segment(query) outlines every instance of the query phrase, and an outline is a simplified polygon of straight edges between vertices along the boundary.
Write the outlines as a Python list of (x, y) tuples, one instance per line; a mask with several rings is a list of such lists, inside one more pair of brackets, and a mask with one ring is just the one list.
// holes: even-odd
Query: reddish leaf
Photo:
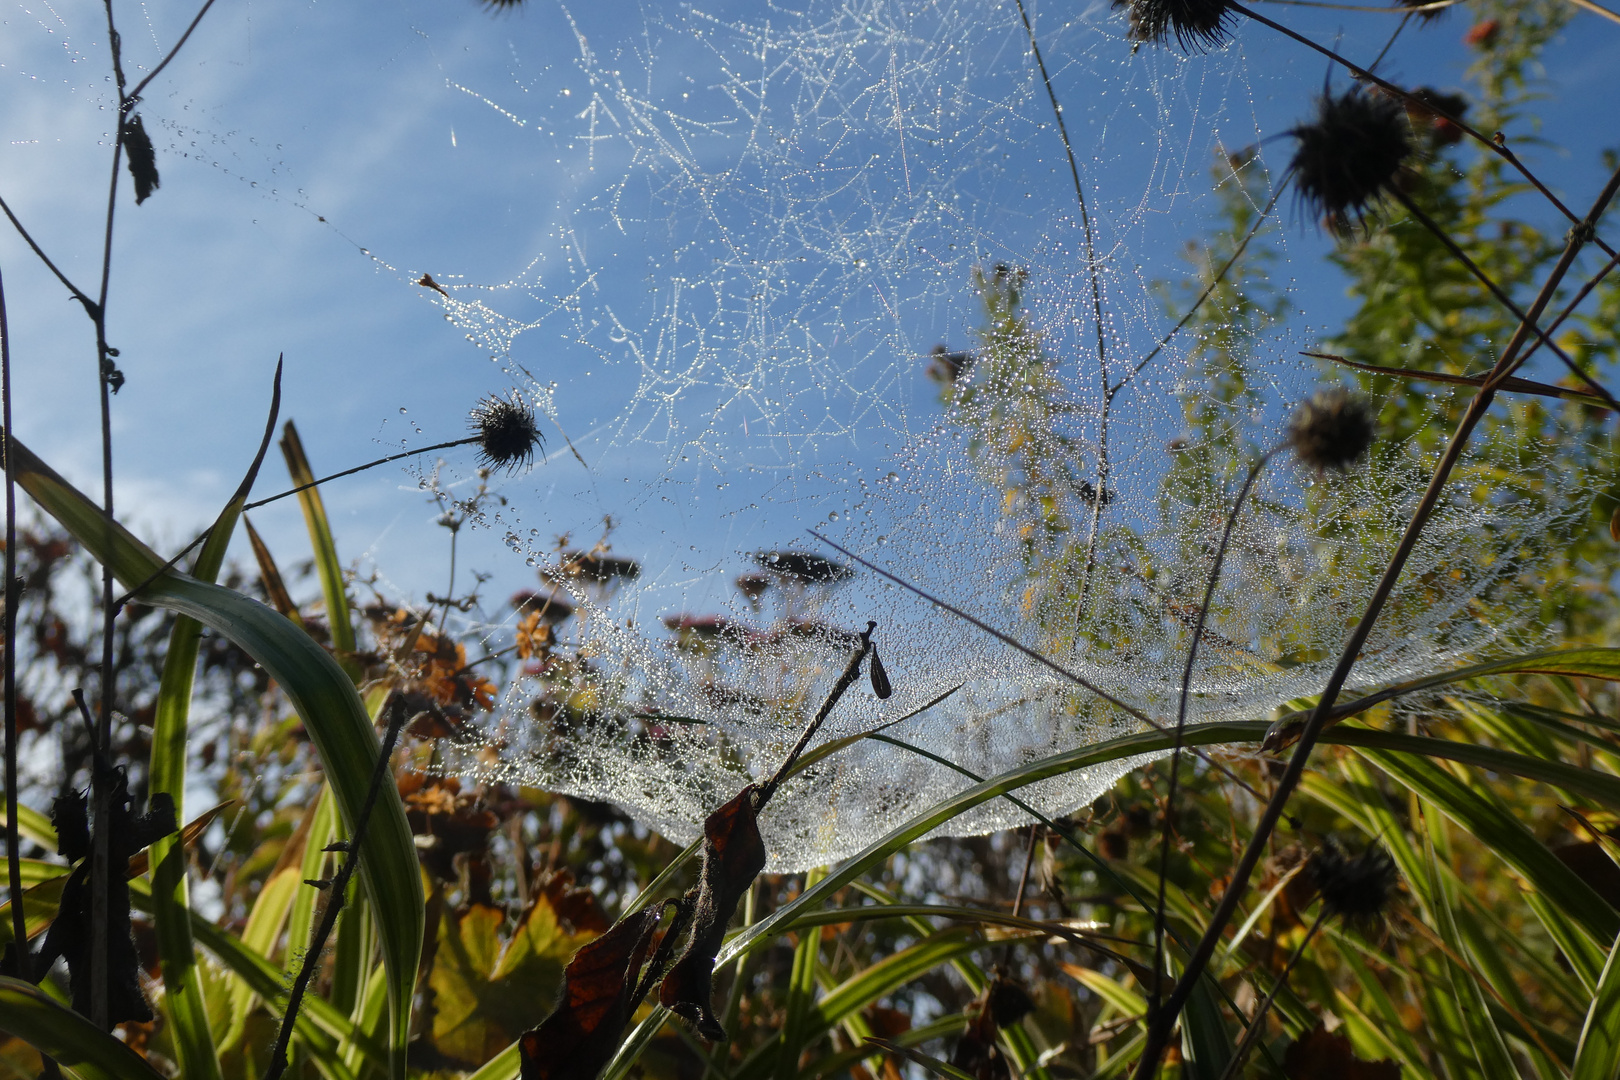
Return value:
[(661, 908), (655, 907), (623, 920), (602, 936), (579, 950), (567, 966), (557, 1009), (538, 1026), (523, 1034), (519, 1041), (522, 1080), (593, 1080), (613, 1057), (631, 1012), (630, 1004), (636, 981), (661, 914)]
[(660, 989), (660, 1003), (694, 1024), (699, 1034), (715, 1042), (727, 1038), (724, 1029), (712, 1012), (712, 982), (715, 960), (724, 938), (725, 929), (739, 902), (765, 865), (766, 851), (757, 827), (753, 785), (749, 785), (706, 819), (699, 890), (693, 914), (693, 930), (685, 951), (664, 979)]
[(1323, 1025), (1318, 1024), (1314, 1029), (1290, 1045), (1284, 1056), (1283, 1069), (1288, 1080), (1399, 1080), (1401, 1073), (1400, 1065), (1387, 1059), (1371, 1063), (1357, 1058), (1353, 1052), (1349, 1038), (1341, 1033), (1328, 1033)]

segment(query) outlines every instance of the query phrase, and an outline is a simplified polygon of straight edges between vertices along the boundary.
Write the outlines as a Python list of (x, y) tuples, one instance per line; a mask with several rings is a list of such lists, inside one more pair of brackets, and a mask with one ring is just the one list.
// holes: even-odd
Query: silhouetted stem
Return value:
[(5, 477), (4, 631), (4, 653), (5, 793), (8, 887), (13, 926), (12, 935), (16, 978), (30, 982), (28, 945), (20, 863), (17, 792), (18, 788), (17, 761), (18, 739), (15, 649), (17, 610), (20, 595), (16, 571), (16, 509), (12, 439), (10, 355), (10, 339), (3, 280), (0, 276), (0, 424), (4, 427), (3, 446)]
[(288, 1065), (288, 1050), (298, 1010), (345, 901), (347, 888), (358, 865), (370, 817), (383, 785), (391, 777), (390, 762), (394, 748), (408, 715), (402, 697), (396, 692), (389, 700), (390, 716), (387, 731), (365, 800), (354, 826), (352, 837), (346, 844), (346, 857), (338, 873), (327, 885), (328, 900), (320, 921), (305, 953), (288, 1000), (265, 1080), (279, 1080)]

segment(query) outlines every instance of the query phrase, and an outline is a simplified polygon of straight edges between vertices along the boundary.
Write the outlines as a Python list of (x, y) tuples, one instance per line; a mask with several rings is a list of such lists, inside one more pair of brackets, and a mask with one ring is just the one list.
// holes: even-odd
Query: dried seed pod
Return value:
[(1315, 217), (1338, 223), (1348, 222), (1351, 216), (1361, 219), (1369, 205), (1386, 192), (1395, 190), (1397, 173), (1413, 152), (1413, 141), (1403, 105), (1390, 97), (1366, 93), (1354, 86), (1341, 95), (1326, 93), (1318, 99), (1316, 120), (1290, 131), (1299, 143), (1291, 165), (1300, 199)]
[(1286, 441), (1300, 461), (1321, 473), (1329, 470), (1346, 471), (1367, 452), (1375, 433), (1374, 414), (1367, 404), (1341, 388), (1319, 392), (1299, 407), (1290, 424)]
[(1359, 855), (1350, 857), (1330, 839), (1308, 858), (1305, 872), (1318, 891), (1327, 915), (1364, 926), (1379, 922), (1394, 897), (1400, 876), (1391, 857), (1383, 847), (1376, 843), (1371, 844)]
[(880, 699), (888, 699), (892, 693), (892, 685), (874, 644), (870, 653), (870, 667), (869, 672), (871, 684), (874, 694)]
[(470, 416), (469, 425), (478, 438), (480, 464), (490, 468), (505, 468), (510, 474), (531, 466), (536, 449), (543, 445), (543, 438), (539, 432), (534, 411), (514, 389), (507, 399), (492, 395), (476, 405)]
[(120, 130), (120, 137), (127, 159), (127, 166), (134, 183), (136, 194), (136, 204), (140, 205), (161, 185), (155, 161), (155, 150), (140, 115), (136, 114), (124, 121)]
[(1130, 38), (1135, 41), (1164, 45), (1172, 34), (1183, 52), (1206, 52), (1224, 45), (1229, 36), (1230, 24), (1234, 15), (1227, 0), (1116, 0), (1116, 6), (1128, 7), (1130, 22)]

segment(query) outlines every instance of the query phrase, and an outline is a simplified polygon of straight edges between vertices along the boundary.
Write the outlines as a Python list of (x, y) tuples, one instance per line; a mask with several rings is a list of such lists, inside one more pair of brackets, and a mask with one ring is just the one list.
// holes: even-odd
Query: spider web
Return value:
[[(631, 484), (625, 520), (656, 524), (665, 558), (614, 595), (574, 588), (589, 665), (561, 680), (549, 670), (514, 685), (494, 729), (458, 763), (496, 777), (611, 801), (678, 842), (695, 839), (709, 810), (780, 763), (849, 657), (849, 628), (877, 620), (879, 649), (899, 689), (888, 702), (851, 692), (816, 741), (878, 730), (956, 765), (954, 769), (891, 743), (857, 741), (789, 782), (761, 822), (774, 870), (797, 870), (845, 857), (971, 781), (1144, 726), (1078, 685), (865, 571), (832, 588), (764, 569), (764, 595), (716, 592), (716, 568), (749, 569), (750, 550), (787, 545), (833, 555), (798, 532), (814, 526), (887, 570), (996, 624), (1161, 725), (1173, 724), (1190, 626), (1238, 480), (1316, 381), (1295, 351), (1311, 343), (1294, 321), (1202, 326), (1147, 360), (1169, 325), (1157, 279), (1183, 276), (1167, 263), (1143, 265), (1212, 209), (1210, 166), (1234, 131), (1259, 139), (1241, 48), (1191, 62), (1160, 50), (1133, 52), (1119, 20), (1098, 4), (1058, 25), (1036, 21), (1080, 160), (1094, 260), (1058, 127), (1016, 9), (978, 4), (843, 3), (728, 18), (690, 7), (655, 12), (609, 63), (581, 31), (574, 71), (588, 85), (575, 144), (604, 182), (577, 197), (541, 258), (568, 270), (505, 283), (496, 295), (455, 288), (443, 302), (451, 318), (549, 407), (555, 387), (530, 377), (530, 335), (551, 330), (618, 389), (592, 465)], [(1372, 465), (1345, 479), (1310, 476), (1283, 458), (1264, 475), (1237, 527), (1191, 689), (1190, 722), (1266, 719), (1287, 702), (1320, 690), (1433, 464), (1415, 445), (1381, 447)], [(1350, 687), (1369, 687), (1463, 661), (1524, 636), (1512, 603), (1514, 579), (1579, 500), (1511, 494), (1483, 503), (1465, 494), (1442, 505), (1405, 574), (1409, 583), (1369, 640)], [(1071, 771), (1020, 792), (1049, 816), (1087, 805), (1142, 757)], [(1016, 288), (1015, 317), (1038, 361), (972, 336), (987, 316), (972, 283), (978, 268), (983, 292)], [(1243, 394), (1216, 391), (1202, 341), (1225, 333), (1250, 362)], [(1027, 821), (1014, 805), (996, 800), (949, 821), (940, 832), (965, 836)], [(602, 251), (644, 272), (645, 293), (632, 303), (606, 296)], [(1195, 412), (1214, 467), (1176, 468)], [(553, 557), (508, 514), (508, 542), (539, 566)], [(959, 351), (931, 381), (923, 375), (936, 341)], [(464, 88), (522, 125), (528, 121), (496, 93)], [(1246, 189), (1257, 204), (1271, 193), (1262, 178)], [(648, 632), (661, 614), (676, 634)]]
[[(1275, 193), (1277, 143), (1320, 82), (1237, 42), (1209, 57), (1131, 46), (1122, 16), (1104, 4), (1030, 6), (1087, 203), (1082, 215), (1064, 139), (1018, 8), (981, 2), (831, 2), (792, 8), (756, 4), (524, 9), (564, 35), (512, 36), (506, 55), (458, 61), (459, 36), (422, 32), (446, 97), (502, 127), (512, 163), (545, 157), (549, 185), (511, 226), (529, 240), (522, 272), (435, 273), (435, 289), (397, 252), (375, 266), (442, 313), (558, 426), (545, 466), (503, 485), (506, 505), (477, 520), (533, 568), (558, 567), (555, 532), (585, 536), (611, 513), (614, 553), (640, 560), (635, 581), (552, 575), (581, 662), (534, 666), (511, 686), (495, 718), (445, 766), (614, 803), (676, 841), (691, 841), (712, 809), (779, 765), (849, 659), (850, 633), (871, 621), (896, 694), (882, 702), (857, 685), (822, 728), (816, 744), (875, 729), (956, 766), (874, 739), (855, 742), (788, 781), (760, 822), (773, 871), (800, 869), (844, 858), (972, 781), (1144, 727), (1140, 719), (817, 543), (807, 528), (997, 627), (1163, 726), (1174, 722), (1194, 614), (1238, 483), (1320, 381), (1317, 367), (1297, 354), (1334, 315), (1338, 283), (1279, 281), (1273, 312), (1199, 321), (1154, 351), (1190, 300), (1182, 244), (1239, 203), (1257, 212)], [(1236, 527), (1191, 685), (1190, 722), (1264, 719), (1323, 685), (1434, 465), (1430, 446), (1384, 441), (1366, 467), (1346, 477), (1317, 477), (1280, 456), (1263, 474)], [(1455, 490), (1438, 510), (1349, 682), (1353, 692), (1535, 641), (1522, 575), (1578, 516), (1583, 502), (1542, 445), (1508, 430), (1470, 450), (1462, 474), (1496, 479)], [(1024, 789), (1020, 797), (1054, 817), (1088, 804), (1143, 758), (1075, 770)], [(857, 572), (836, 583), (809, 582), (754, 554), (783, 549), (831, 556)], [(950, 820), (940, 831), (961, 836), (1024, 823), (1024, 812), (1001, 799)], [(1260, 243), (1289, 274), (1290, 233), (1275, 228)], [(468, 630), (505, 642), (511, 623)], [(279, 163), (240, 167), (271, 182)]]

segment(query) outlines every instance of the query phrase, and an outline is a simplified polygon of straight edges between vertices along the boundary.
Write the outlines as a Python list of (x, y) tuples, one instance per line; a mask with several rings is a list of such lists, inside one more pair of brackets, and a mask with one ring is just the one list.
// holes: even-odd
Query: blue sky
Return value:
[[(976, 260), (1004, 258), (1032, 266), (1054, 348), (1085, 342), (1072, 188), (1011, 4), (926, 3), (806, 8), (613, 2), (493, 11), (467, 0), (267, 5), (219, 0), (179, 58), (151, 85), (141, 109), (157, 147), (163, 187), (137, 208), (123, 179), (108, 318), (128, 383), (113, 405), (120, 516), (166, 551), (207, 522), (236, 484), (261, 432), (275, 357), (286, 354), (284, 401), (319, 472), (461, 434), (474, 401), (517, 385), (544, 398), (555, 415), (545, 464), (501, 486), (509, 501), (501, 527), (464, 533), (461, 565), (491, 573), (496, 596), (532, 583), (532, 571), (501, 537), (542, 549), (557, 532), (591, 543), (605, 514), (620, 520), (616, 547), (649, 563), (648, 615), (713, 603), (714, 569), (741, 567), (742, 555), (866, 513), (865, 538), (904, 524), (904, 502), (866, 496), (926, 437), (935, 413), (922, 355), (936, 340), (961, 344), (977, 319), (965, 272)], [(1287, 130), (1321, 87), (1326, 63), (1259, 26), (1241, 25), (1230, 49), (1196, 58), (1125, 45), (1120, 17), (1104, 4), (1031, 6), (1080, 157), (1109, 266), (1109, 319), (1127, 352), (1164, 328), (1146, 283), (1179, 274), (1179, 246), (1207, 221), (1211, 154)], [(87, 0), (8, 0), (0, 30), (0, 192), (71, 278), (89, 291), (96, 280), (113, 115), (102, 7)], [(0, 252), (12, 325), (18, 435), (86, 490), (99, 490), (91, 328), (11, 231), (2, 230)], [(1612, 99), (1620, 26), (1580, 14), (1549, 54), (1542, 136), (1523, 156), (1575, 205), (1602, 183), (1599, 150), (1620, 144)], [(327, 491), (342, 556), (378, 570), (393, 595), (443, 590), (446, 539), (412, 473), (390, 465)], [(1343, 313), (1342, 285), (1319, 263), (1326, 241), (1288, 214), (1283, 236), (1296, 315), (1278, 345), (1303, 345)], [(1471, 17), (1464, 8), (1422, 31), (1410, 27), (1381, 69), (1409, 85), (1460, 86)], [(1387, 15), (1269, 4), (1265, 12), (1366, 60), (1398, 21)], [(178, 6), (115, 3), (131, 73), (155, 64), (194, 13)], [(302, 523), (291, 501), (254, 518), (284, 564), (303, 559)], [(1170, 411), (1144, 399), (1139, 438), (1149, 444)], [(450, 287), (458, 308), (413, 283), (425, 272)], [(273, 451), (257, 492), (280, 488), (285, 476)], [(466, 482), (472, 455), (451, 453), (446, 477)], [(1286, 139), (1266, 144), (1273, 173), (1286, 161)]]

